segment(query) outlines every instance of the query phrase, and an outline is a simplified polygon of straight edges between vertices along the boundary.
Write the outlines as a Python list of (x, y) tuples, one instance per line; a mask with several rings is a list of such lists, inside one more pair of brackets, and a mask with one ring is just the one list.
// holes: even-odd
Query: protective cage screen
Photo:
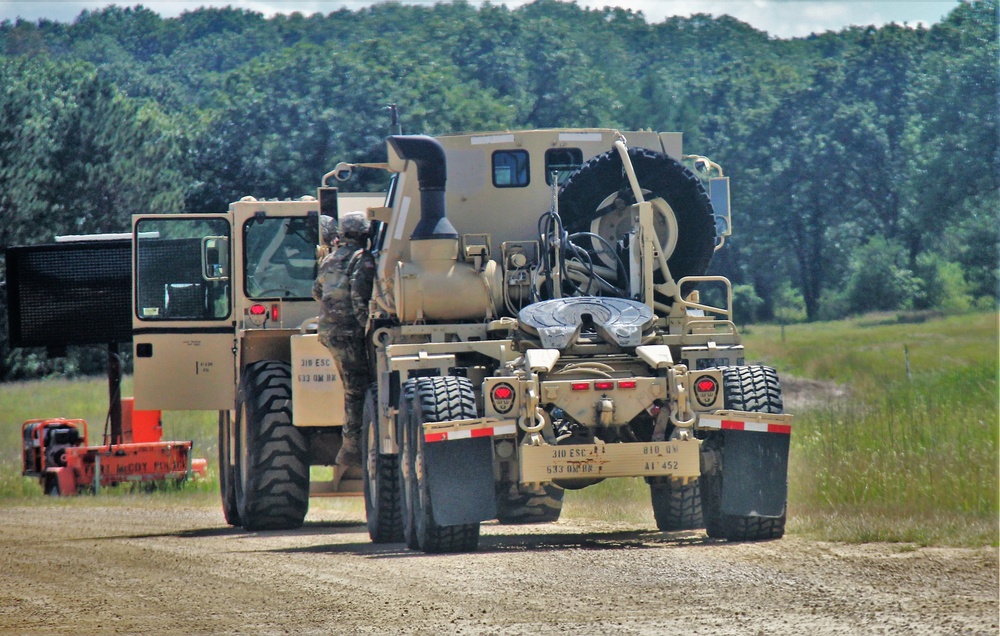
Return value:
[(94, 241), (7, 248), (6, 252), (8, 312), (10, 345), (14, 347), (60, 347), (70, 345), (104, 344), (131, 341), (131, 240)]

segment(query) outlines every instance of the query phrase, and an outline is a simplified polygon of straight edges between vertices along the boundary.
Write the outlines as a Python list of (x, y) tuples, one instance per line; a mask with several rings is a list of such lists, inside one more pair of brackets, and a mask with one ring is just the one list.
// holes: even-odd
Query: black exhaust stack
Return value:
[(418, 183), (421, 194), (421, 217), (409, 239), (413, 240), (436, 239), (459, 239), (457, 231), (448, 220), (445, 213), (446, 160), (444, 150), (440, 143), (431, 137), (423, 135), (389, 136), (388, 141), (401, 159), (414, 161), (417, 166)]

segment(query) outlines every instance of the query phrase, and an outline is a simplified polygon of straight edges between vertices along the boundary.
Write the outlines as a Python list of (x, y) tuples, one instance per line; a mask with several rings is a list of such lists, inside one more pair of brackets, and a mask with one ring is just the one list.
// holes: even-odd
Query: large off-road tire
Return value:
[[(701, 477), (703, 515), (708, 536), (733, 541), (750, 541), (776, 539), (783, 537), (786, 518), (784, 513), (779, 517), (768, 517), (727, 515), (722, 512), (722, 491), (725, 472), (722, 461), (724, 437), (720, 431), (709, 434), (702, 444), (703, 457), (712, 457), (711, 466)], [(755, 365), (723, 369), (723, 388), (726, 409), (778, 414), (783, 412), (780, 384), (776, 371), (768, 367)]]
[(237, 395), (235, 488), (238, 514), (243, 527), (249, 530), (276, 530), (301, 527), (308, 508), (309, 480), (308, 447), (306, 437), (292, 425), (290, 367), (286, 362), (262, 361), (250, 365), (245, 369)]
[(551, 483), (546, 483), (531, 487), (526, 484), (500, 482), (497, 486), (497, 503), (498, 521), (503, 524), (524, 524), (553, 522), (559, 519), (563, 503), (564, 489)]
[(363, 413), (361, 437), (361, 447), (362, 457), (365, 462), (363, 479), (366, 515), (368, 531), (373, 543), (395, 543), (403, 541), (402, 495), (399, 474), (398, 456), (379, 453), (380, 427), (377, 411), (376, 385), (372, 385), (366, 393)]
[(434, 519), (434, 502), (431, 497), (428, 481), (428, 467), (424, 461), (425, 441), (423, 431), (423, 423), (475, 418), (477, 414), (473, 386), (467, 378), (446, 376), (418, 379), (413, 386), (413, 395), (410, 402), (404, 437), (405, 457), (408, 469), (403, 472), (408, 482), (409, 495), (406, 500), (408, 510), (404, 514), (404, 522), (407, 526), (405, 533), (409, 547), (430, 553), (461, 552), (474, 551), (478, 546), (480, 523), (441, 526)]
[(242, 526), (237, 506), (236, 491), (236, 476), (235, 467), (231, 459), (232, 455), (234, 435), (232, 411), (219, 411), (219, 471), (220, 491), (225, 519), (228, 524), (234, 526)]
[(700, 482), (696, 479), (684, 484), (679, 480), (663, 479), (650, 481), (650, 487), (651, 501), (657, 528), (662, 531), (674, 531), (698, 529), (704, 527), (702, 508)]
[[(707, 192), (697, 176), (676, 160), (664, 154), (643, 148), (629, 148), (628, 153), (641, 188), (649, 193), (643, 195), (647, 201), (661, 196), (669, 205), (676, 216), (678, 238), (673, 252), (668, 259), (668, 266), (675, 281), (687, 276), (704, 274), (707, 270), (715, 250), (715, 225), (713, 208)], [(626, 206), (636, 202), (618, 151), (614, 149), (590, 159), (562, 185), (559, 196), (559, 212), (569, 232), (589, 231), (595, 219), (615, 210), (615, 200)], [(604, 235), (605, 239), (613, 243), (621, 237)], [(668, 237), (660, 236), (665, 245)]]
[(409, 423), (412, 418), (412, 399), (416, 382), (415, 380), (408, 380), (401, 386), (400, 393), (401, 397), (398, 413), (395, 420), (396, 436), (400, 447), (398, 484), (401, 495), (401, 510), (403, 522), (403, 540), (409, 549), (418, 550), (419, 546), (415, 531), (415, 485), (412, 476), (413, 469), (411, 459), (413, 453), (410, 449), (411, 444)]

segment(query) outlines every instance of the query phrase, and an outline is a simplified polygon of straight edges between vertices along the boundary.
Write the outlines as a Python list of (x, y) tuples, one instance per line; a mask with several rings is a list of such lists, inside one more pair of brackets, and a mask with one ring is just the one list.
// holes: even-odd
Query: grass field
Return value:
[[(787, 326), (751, 326), (746, 335), (747, 361), (774, 365), (790, 386), (794, 378), (814, 380), (805, 386), (837, 389), (798, 396), (790, 459), (788, 532), (823, 539), (849, 541), (895, 541), (929, 545), (998, 545), (998, 353), (998, 315), (986, 313), (902, 323), (894, 316), (870, 316), (857, 320)], [(105, 378), (78, 380), (51, 380), (0, 385), (0, 505), (42, 500), (36, 481), (20, 477), (20, 422), (37, 417), (82, 417), (91, 424), (91, 441), (100, 440), (108, 401)], [(652, 523), (648, 489), (641, 480), (610, 480), (584, 490), (566, 492), (565, 516), (599, 518), (626, 523)], [(164, 497), (185, 496), (216, 506), (216, 415), (196, 412), (164, 412), (164, 435), (171, 439), (195, 441), (195, 455), (209, 459), (210, 479)], [(124, 382), (123, 394), (130, 394), (130, 382)], [(322, 507), (327, 503), (313, 499), (312, 505)]]
[(746, 341), (747, 349), (787, 374), (832, 382), (846, 388), (847, 396), (833, 400), (822, 400), (803, 412), (794, 429), (790, 474), (790, 513), (795, 531), (832, 539), (915, 542), (919, 544), (998, 545), (998, 320), (993, 312), (910, 323), (893, 321), (891, 316), (786, 327), (783, 339), (779, 327), (755, 328)]

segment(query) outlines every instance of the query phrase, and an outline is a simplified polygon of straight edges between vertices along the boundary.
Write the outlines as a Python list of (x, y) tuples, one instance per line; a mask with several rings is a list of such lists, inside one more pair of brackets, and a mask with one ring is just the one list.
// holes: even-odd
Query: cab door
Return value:
[(232, 223), (227, 214), (209, 215), (165, 215), (133, 217), (133, 317), (134, 395), (136, 409), (187, 410), (230, 410), (235, 402), (235, 330), (232, 295)]

